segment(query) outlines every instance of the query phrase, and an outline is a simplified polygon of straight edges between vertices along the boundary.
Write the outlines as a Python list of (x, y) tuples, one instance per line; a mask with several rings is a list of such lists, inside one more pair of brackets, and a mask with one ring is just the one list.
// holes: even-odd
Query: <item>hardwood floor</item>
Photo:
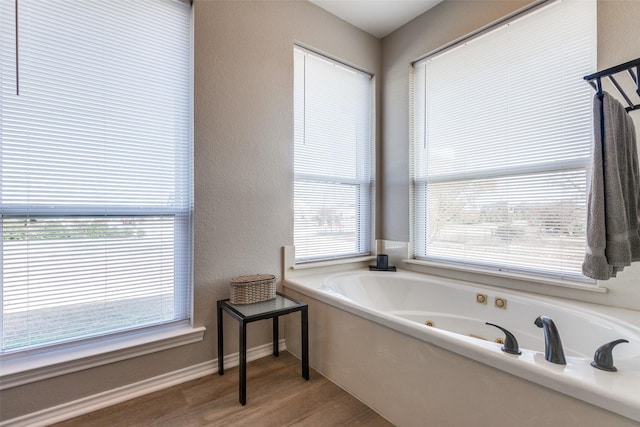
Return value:
[(389, 422), (352, 396), (312, 369), (309, 382), (301, 377), (300, 361), (285, 350), (278, 358), (266, 357), (249, 363), (247, 370), (247, 405), (243, 407), (238, 401), (238, 367), (228, 369), (223, 376), (214, 374), (125, 402), (57, 424), (56, 427), (119, 426), (178, 426), (182, 427), (221, 426), (392, 426)]

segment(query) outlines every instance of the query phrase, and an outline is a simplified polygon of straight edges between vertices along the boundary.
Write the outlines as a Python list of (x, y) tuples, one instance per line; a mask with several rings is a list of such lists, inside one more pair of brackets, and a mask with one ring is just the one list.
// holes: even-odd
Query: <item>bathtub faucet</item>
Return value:
[(566, 364), (562, 343), (557, 329), (551, 318), (547, 316), (541, 315), (534, 322), (536, 326), (543, 329), (545, 340), (545, 359), (550, 362), (563, 365), (567, 365)]

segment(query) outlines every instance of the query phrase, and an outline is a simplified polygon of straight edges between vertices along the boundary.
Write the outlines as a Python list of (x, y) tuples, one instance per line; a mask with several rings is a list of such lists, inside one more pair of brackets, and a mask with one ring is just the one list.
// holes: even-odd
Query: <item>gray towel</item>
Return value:
[(606, 280), (616, 276), (616, 273), (635, 261), (640, 261), (640, 176), (635, 129), (632, 119), (621, 104), (605, 91), (601, 100), (596, 94), (594, 101), (594, 132), (593, 163), (588, 203), (586, 243), (586, 253), (582, 268), (584, 275), (599, 280)]

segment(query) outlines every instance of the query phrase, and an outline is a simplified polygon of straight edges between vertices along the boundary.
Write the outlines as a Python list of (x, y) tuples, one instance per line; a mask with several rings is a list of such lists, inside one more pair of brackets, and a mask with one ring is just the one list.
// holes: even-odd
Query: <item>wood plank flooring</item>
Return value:
[(217, 374), (208, 376), (153, 393), (57, 424), (56, 427), (149, 426), (185, 427), (220, 426), (361, 426), (373, 427), (392, 425), (374, 411), (315, 371), (310, 370), (310, 381), (305, 381), (301, 375), (300, 361), (285, 350), (278, 358), (266, 357), (249, 363), (247, 369), (247, 405), (243, 407), (238, 401), (238, 367), (227, 369), (222, 377)]

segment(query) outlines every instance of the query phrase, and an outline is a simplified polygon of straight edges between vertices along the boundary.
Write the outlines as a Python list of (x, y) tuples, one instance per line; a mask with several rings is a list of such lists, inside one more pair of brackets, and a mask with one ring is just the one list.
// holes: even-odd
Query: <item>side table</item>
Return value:
[(274, 357), (279, 357), (279, 317), (288, 314), (298, 311), (301, 313), (302, 363), (302, 375), (305, 380), (309, 380), (308, 335), (308, 304), (295, 300), (278, 292), (275, 299), (251, 304), (231, 304), (229, 299), (217, 301), (218, 363), (218, 375), (224, 375), (223, 311), (239, 321), (239, 400), (242, 405), (246, 405), (246, 363), (247, 343), (246, 332), (248, 323), (271, 318), (273, 322), (273, 353)]

